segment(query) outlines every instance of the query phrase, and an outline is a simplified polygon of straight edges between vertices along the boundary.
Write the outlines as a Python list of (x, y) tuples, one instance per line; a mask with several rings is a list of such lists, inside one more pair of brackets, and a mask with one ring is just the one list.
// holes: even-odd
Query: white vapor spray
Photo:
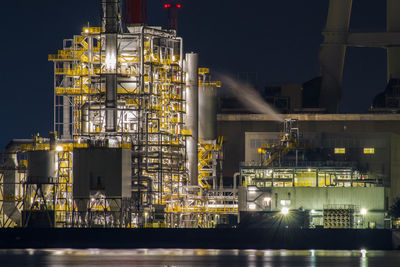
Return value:
[(238, 81), (228, 76), (223, 74), (219, 74), (218, 76), (221, 80), (224, 85), (233, 93), (238, 100), (250, 110), (256, 113), (269, 115), (273, 120), (279, 121), (283, 121), (282, 116), (273, 109), (270, 105), (265, 102), (260, 94), (249, 85)]

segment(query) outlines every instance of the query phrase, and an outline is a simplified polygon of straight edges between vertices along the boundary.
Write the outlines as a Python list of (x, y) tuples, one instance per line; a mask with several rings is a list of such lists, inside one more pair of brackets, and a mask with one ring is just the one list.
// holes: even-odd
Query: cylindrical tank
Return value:
[(38, 151), (29, 151), (28, 154), (27, 179), (27, 183), (34, 184), (46, 184), (54, 182), (52, 178), (55, 178), (57, 173), (56, 166), (56, 160), (55, 153), (57, 152), (51, 151), (40, 150)]
[(199, 86), (199, 127), (199, 138), (203, 140), (213, 140), (217, 139), (216, 123), (217, 109), (217, 90), (215, 87), (207, 86)]
[(186, 125), (187, 129), (191, 131), (192, 136), (187, 139), (188, 170), (189, 174), (189, 185), (198, 185), (198, 119), (198, 54), (194, 53), (187, 53), (186, 56), (185, 70), (186, 72)]

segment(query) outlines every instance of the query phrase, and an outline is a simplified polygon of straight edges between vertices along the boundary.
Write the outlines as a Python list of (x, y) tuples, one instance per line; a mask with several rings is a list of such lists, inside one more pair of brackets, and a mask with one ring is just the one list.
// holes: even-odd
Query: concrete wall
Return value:
[[(244, 194), (243, 192), (244, 188), (242, 186), (239, 190), (241, 198), (239, 200), (240, 205), (239, 210), (248, 210), (248, 203), (257, 203), (257, 208), (253, 211), (258, 211), (269, 208), (273, 211), (278, 211), (282, 209), (281, 200), (290, 200), (289, 209), (298, 209), (322, 211), (325, 205), (331, 204), (344, 205), (355, 205), (361, 208), (367, 209), (367, 215), (365, 215), (365, 222), (375, 222), (378, 228), (384, 228), (385, 198), (385, 187), (377, 187), (365, 188), (361, 187), (345, 188), (303, 188), (299, 187), (283, 188), (268, 188), (265, 192), (259, 191), (252, 193), (247, 192), (245, 201), (242, 199)], [(271, 197), (271, 202), (269, 206), (263, 206), (264, 197)]]
[(391, 152), (390, 157), (391, 165), (390, 163), (391, 183), (390, 193), (389, 195), (390, 197), (388, 205), (390, 206), (392, 205), (394, 200), (398, 197), (400, 197), (400, 136), (398, 135), (392, 135), (391, 140)]
[[(375, 115), (371, 114), (322, 114), (317, 115), (299, 114), (288, 114), (282, 116), (285, 118), (295, 118), (299, 120), (298, 124), (300, 132), (317, 133), (377, 133), (391, 133), (400, 134), (400, 123), (395, 123), (400, 121), (400, 115), (394, 114), (379, 114)], [(234, 173), (239, 171), (239, 163), (245, 161), (245, 132), (280, 132), (282, 127), (282, 123), (274, 121), (267, 115), (255, 114), (238, 115), (232, 114), (219, 114), (217, 127), (218, 135), (225, 137), (224, 152), (225, 152), (224, 167), (224, 176), (232, 177)]]
[(278, 195), (277, 206), (272, 205), (272, 209), (281, 209), (280, 200), (289, 200), (289, 192), (290, 196), (291, 204), (290, 208), (295, 209), (303, 208), (309, 210), (323, 210), (323, 206), (329, 204), (348, 204), (355, 205), (368, 210), (367, 215), (365, 215), (365, 222), (375, 222), (377, 228), (384, 228), (384, 223), (385, 193), (383, 187), (371, 188), (365, 188), (356, 187), (352, 188), (272, 188), (272, 196)]

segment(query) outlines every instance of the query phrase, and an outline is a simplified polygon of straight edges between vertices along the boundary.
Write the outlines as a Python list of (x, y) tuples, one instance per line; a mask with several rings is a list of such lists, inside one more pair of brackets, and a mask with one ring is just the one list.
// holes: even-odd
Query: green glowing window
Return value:
[(363, 152), (364, 150), (364, 154), (374, 154), (375, 153), (375, 149), (373, 148), (364, 148)]
[(346, 149), (344, 148), (335, 148), (334, 151), (335, 154), (345, 154), (346, 153)]

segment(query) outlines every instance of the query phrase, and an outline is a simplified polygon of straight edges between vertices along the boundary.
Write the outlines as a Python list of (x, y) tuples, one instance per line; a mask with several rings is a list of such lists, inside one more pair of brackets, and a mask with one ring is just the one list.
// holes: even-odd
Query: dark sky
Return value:
[[(184, 38), (185, 52), (199, 52), (201, 65), (210, 67), (215, 71), (236, 75), (240, 72), (257, 72), (259, 85), (278, 85), (285, 82), (303, 82), (319, 75), (318, 54), (320, 44), (322, 40), (321, 31), (324, 27), (329, 0), (242, 0), (182, 0), (183, 7), (180, 18), (180, 35)], [(100, 0), (21, 0), (17, 1), (2, 1), (1, 32), (1, 40), (0, 44), (2, 53), (0, 68), (2, 100), (0, 105), (1, 121), (0, 147), (4, 147), (11, 138), (29, 138), (33, 133), (40, 132), (42, 136), (47, 136), (52, 127), (53, 115), (53, 75), (52, 63), (47, 61), (47, 55), (62, 48), (62, 40), (80, 33), (82, 27), (89, 22), (96, 27), (100, 22)], [(348, 113), (364, 112), (370, 105), (374, 95), (383, 90), (386, 84), (386, 54), (384, 49), (349, 48), (344, 77), (344, 89), (341, 111)], [(385, 30), (385, 0), (354, 0), (353, 16), (351, 23), (353, 29), (370, 30)], [(149, 25), (166, 25), (166, 14), (162, 7), (163, 0), (148, 0)]]

